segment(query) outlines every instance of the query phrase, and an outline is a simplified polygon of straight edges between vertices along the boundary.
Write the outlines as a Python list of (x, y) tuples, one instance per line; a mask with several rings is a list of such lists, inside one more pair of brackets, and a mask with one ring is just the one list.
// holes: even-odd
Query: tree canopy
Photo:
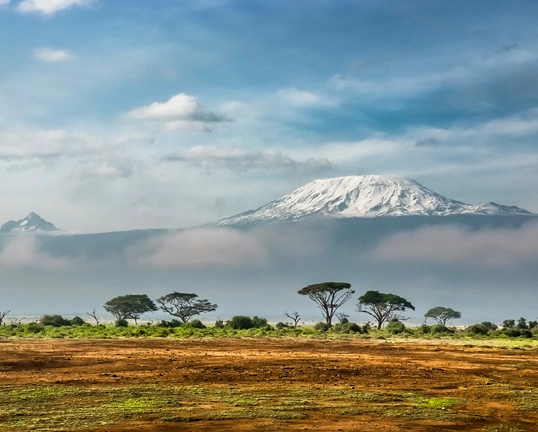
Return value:
[(194, 316), (216, 310), (218, 306), (209, 302), (207, 299), (197, 299), (199, 295), (192, 293), (187, 293), (173, 292), (157, 299), (156, 301), (161, 310), (179, 318), (185, 323), (186, 323)]
[(331, 326), (333, 317), (338, 309), (351, 298), (355, 291), (351, 290), (351, 285), (346, 282), (323, 282), (305, 287), (298, 291), (298, 294), (307, 296), (316, 303), (321, 310), (324, 318), (328, 326)]
[(377, 329), (380, 329), (383, 323), (391, 321), (393, 319), (401, 320), (406, 318), (398, 313), (410, 309), (415, 310), (415, 308), (407, 299), (391, 293), (381, 293), (378, 291), (368, 291), (358, 299), (359, 301), (357, 311), (360, 312), (365, 313), (373, 317), (377, 323)]
[(445, 326), (448, 321), (453, 319), (457, 319), (461, 318), (461, 312), (456, 311), (450, 308), (443, 307), (439, 306), (430, 309), (424, 316), (426, 318), (433, 318), (436, 322)]
[(133, 319), (136, 325), (138, 319), (144, 314), (148, 312), (156, 311), (157, 309), (152, 300), (146, 294), (128, 294), (130, 295), (119, 296), (112, 299), (105, 303), (104, 309), (112, 315), (118, 320)]

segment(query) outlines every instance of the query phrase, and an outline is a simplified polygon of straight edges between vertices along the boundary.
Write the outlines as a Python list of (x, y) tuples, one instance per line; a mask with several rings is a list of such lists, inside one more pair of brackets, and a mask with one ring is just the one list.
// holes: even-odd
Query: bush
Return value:
[(431, 331), (431, 327), (425, 324), (423, 324), (417, 328), (417, 332), (420, 334), (429, 334)]
[(71, 322), (70, 321), (65, 319), (60, 315), (45, 315), (40, 318), (39, 322), (44, 326), (50, 326), (57, 327), (70, 326)]
[(488, 332), (490, 331), (494, 331), (498, 329), (498, 326), (495, 324), (491, 322), (483, 322), (480, 324), (486, 328)]
[(475, 336), (476, 335), (487, 335), (489, 332), (488, 328), (485, 325), (481, 324), (475, 324), (470, 326), (466, 328), (466, 330), (468, 334)]
[(215, 323), (214, 327), (219, 329), (224, 328), (224, 323), (221, 319), (217, 319)]
[(388, 332), (392, 334), (399, 334), (405, 331), (405, 325), (397, 319), (392, 319), (389, 323), (386, 328), (387, 328)]
[(362, 333), (362, 329), (358, 324), (354, 323), (347, 321), (349, 322), (343, 323), (345, 322), (341, 322), (333, 326), (332, 330), (335, 332), (347, 334), (354, 333)]
[(118, 327), (128, 327), (129, 324), (127, 320), (123, 319), (119, 319), (115, 321), (115, 326)]
[(437, 334), (453, 334), (454, 332), (454, 330), (450, 329), (444, 325), (440, 324), (437, 324), (432, 326), (431, 325), (430, 332), (432, 335)]
[(251, 318), (247, 316), (234, 316), (233, 318), (226, 323), (226, 326), (232, 329), (238, 330), (249, 329), (254, 328), (254, 324)]
[(278, 329), (288, 328), (289, 326), (288, 324), (281, 322), (279, 322), (274, 326)]
[(188, 322), (184, 325), (186, 328), (190, 328), (203, 329), (207, 327), (198, 319), (196, 319), (189, 322)]
[(258, 317), (259, 316), (254, 316), (252, 319), (252, 323), (255, 328), (262, 328), (267, 327), (268, 323), (267, 324), (267, 319)]
[(327, 323), (323, 322), (317, 322), (319, 323), (315, 324), (314, 329), (319, 331), (323, 331), (324, 332), (329, 330), (329, 326)]
[(70, 325), (75, 326), (80, 326), (86, 323), (85, 322), (82, 318), (78, 317), (80, 316), (76, 316), (70, 320)]
[(158, 325), (159, 327), (168, 328), (175, 328), (180, 327), (183, 325), (182, 322), (176, 319), (172, 319), (171, 321), (161, 320), (161, 321)]
[(508, 328), (503, 330), (502, 333), (509, 337), (519, 337), (532, 338), (533, 334), (532, 332), (527, 329), (521, 329), (517, 328), (513, 327), (515, 328)]

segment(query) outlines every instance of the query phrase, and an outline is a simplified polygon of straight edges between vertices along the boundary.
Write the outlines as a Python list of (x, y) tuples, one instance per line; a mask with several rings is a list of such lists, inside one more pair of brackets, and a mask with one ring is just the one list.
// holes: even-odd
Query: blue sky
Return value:
[(139, 0), (0, 0), (0, 179), (5, 191), (0, 220), (19, 219), (33, 210), (63, 229), (83, 232), (198, 225), (262, 205), (315, 178), (361, 174), (391, 174), (407, 176), (448, 197), (472, 203), (494, 201), (538, 211), (538, 49), (538, 4), (534, 1), (327, 1)]

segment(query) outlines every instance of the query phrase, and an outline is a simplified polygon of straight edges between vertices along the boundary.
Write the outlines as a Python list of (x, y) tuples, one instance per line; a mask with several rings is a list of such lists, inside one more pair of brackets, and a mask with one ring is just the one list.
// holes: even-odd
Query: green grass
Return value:
[[(0, 389), (0, 431), (27, 431), (90, 430), (99, 426), (124, 423), (135, 419), (162, 422), (182, 422), (220, 420), (245, 420), (266, 419), (293, 420), (308, 419), (314, 411), (318, 415), (354, 415), (369, 414), (391, 418), (402, 418), (420, 420), (452, 421), (465, 418), (464, 414), (451, 409), (464, 405), (460, 400), (428, 398), (415, 393), (387, 393), (367, 392), (346, 388), (339, 388), (263, 390), (252, 388), (239, 390), (221, 386), (177, 386), (155, 385), (120, 387), (113, 385), (103, 388), (80, 387), (68, 385), (9, 387)], [(440, 408), (451, 408), (450, 412), (439, 413)]]

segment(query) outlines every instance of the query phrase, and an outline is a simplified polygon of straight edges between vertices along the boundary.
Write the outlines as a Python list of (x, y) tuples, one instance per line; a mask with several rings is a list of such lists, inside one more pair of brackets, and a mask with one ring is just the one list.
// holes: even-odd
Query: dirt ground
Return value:
[(244, 431), (250, 430), (321, 431), (484, 431), (497, 432), (538, 431), (538, 351), (534, 349), (505, 349), (429, 341), (399, 342), (356, 339), (331, 340), (313, 339), (228, 339), (40, 340), (17, 339), (0, 341), (0, 431), (38, 430), (143, 431)]

